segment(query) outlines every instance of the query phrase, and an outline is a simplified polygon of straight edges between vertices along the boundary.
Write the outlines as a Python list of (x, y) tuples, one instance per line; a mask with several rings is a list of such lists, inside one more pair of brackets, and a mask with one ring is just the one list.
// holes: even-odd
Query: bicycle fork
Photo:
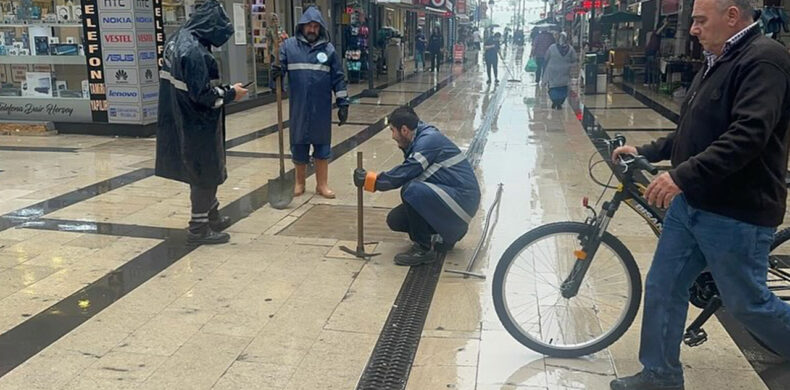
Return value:
[[(590, 224), (588, 233), (581, 237), (581, 249), (573, 252), (577, 260), (574, 265), (568, 277), (562, 283), (560, 287), (562, 298), (569, 299), (575, 297), (578, 293), (582, 282), (599, 247), (603, 235), (606, 231), (613, 212), (607, 210), (607, 213), (601, 213), (597, 220)], [(606, 209), (606, 204), (603, 209)]]

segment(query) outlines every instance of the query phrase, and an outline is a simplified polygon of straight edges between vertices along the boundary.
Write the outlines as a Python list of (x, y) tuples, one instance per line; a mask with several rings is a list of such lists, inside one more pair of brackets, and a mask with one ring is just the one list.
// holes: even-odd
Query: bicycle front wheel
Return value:
[[(578, 260), (573, 252), (581, 249), (581, 237), (589, 232), (589, 225), (575, 222), (561, 222), (541, 226), (522, 235), (507, 248), (496, 267), (493, 280), (493, 299), (497, 315), (507, 331), (522, 344), (535, 351), (549, 356), (567, 358), (592, 354), (605, 348), (621, 337), (631, 324), (638, 310), (642, 291), (641, 277), (636, 263), (627, 248), (616, 238), (607, 232), (603, 234), (599, 248), (592, 259)], [(576, 261), (592, 261), (576, 295), (567, 300), (561, 295), (560, 286), (567, 279)]]

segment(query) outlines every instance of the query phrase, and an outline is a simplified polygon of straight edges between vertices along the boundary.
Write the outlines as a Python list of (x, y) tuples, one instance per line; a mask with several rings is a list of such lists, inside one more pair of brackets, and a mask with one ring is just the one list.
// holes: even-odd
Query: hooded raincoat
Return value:
[(156, 175), (202, 187), (216, 186), (223, 183), (227, 176), (225, 164), (224, 129), (224, 105), (235, 98), (235, 90), (229, 86), (221, 86), (217, 83), (220, 77), (218, 65), (210, 51), (210, 46), (221, 47), (234, 33), (230, 19), (216, 0), (209, 0), (198, 8), (189, 20), (167, 41), (164, 53), (164, 62), (160, 75), (160, 96), (158, 110), (157, 148), (156, 157)]
[[(328, 30), (319, 10), (310, 6), (300, 19), (295, 36), (287, 39), (280, 49), (280, 58), (282, 70), (287, 73), (289, 82), (289, 100), (290, 144), (303, 144), (330, 145), (331, 141), (332, 90), (335, 92), (337, 106), (347, 106), (349, 102), (341, 61), (329, 39)], [(321, 25), (319, 37), (314, 43), (310, 43), (302, 32), (302, 26), (315, 21)]]
[(409, 147), (404, 153), (405, 161), (391, 170), (377, 175), (375, 183), (375, 190), (385, 191), (401, 187), (401, 197), (421, 215), (441, 237), (445, 244), (453, 244), (460, 240), (467, 232), (469, 223), (479, 207), (480, 197), (480, 189), (472, 167), (459, 148), (433, 126), (419, 122), (414, 139)]

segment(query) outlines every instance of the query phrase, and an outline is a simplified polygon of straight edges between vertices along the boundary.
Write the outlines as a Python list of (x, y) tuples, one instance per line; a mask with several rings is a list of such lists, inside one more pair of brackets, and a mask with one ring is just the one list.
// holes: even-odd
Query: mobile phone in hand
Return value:
[(245, 89), (254, 83), (253, 81), (252, 81), (248, 83), (243, 85), (242, 88), (246, 88)]

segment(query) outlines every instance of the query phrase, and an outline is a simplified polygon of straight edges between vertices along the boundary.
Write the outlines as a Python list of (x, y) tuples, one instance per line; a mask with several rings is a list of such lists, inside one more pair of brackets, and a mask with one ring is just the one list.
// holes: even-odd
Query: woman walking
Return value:
[(549, 96), (552, 101), (552, 108), (560, 110), (564, 102), (568, 95), (568, 86), (570, 83), (570, 73), (573, 65), (576, 63), (577, 57), (575, 50), (568, 44), (567, 34), (563, 31), (559, 37), (558, 43), (552, 44), (546, 52), (544, 73), (543, 74), (543, 83), (548, 85), (549, 89), (548, 92)]
[(441, 32), (438, 27), (434, 27), (433, 31), (430, 37), (428, 49), (430, 54), (431, 60), (431, 71), (436, 72), (438, 71), (441, 63), (441, 55), (444, 49), (444, 40)]

